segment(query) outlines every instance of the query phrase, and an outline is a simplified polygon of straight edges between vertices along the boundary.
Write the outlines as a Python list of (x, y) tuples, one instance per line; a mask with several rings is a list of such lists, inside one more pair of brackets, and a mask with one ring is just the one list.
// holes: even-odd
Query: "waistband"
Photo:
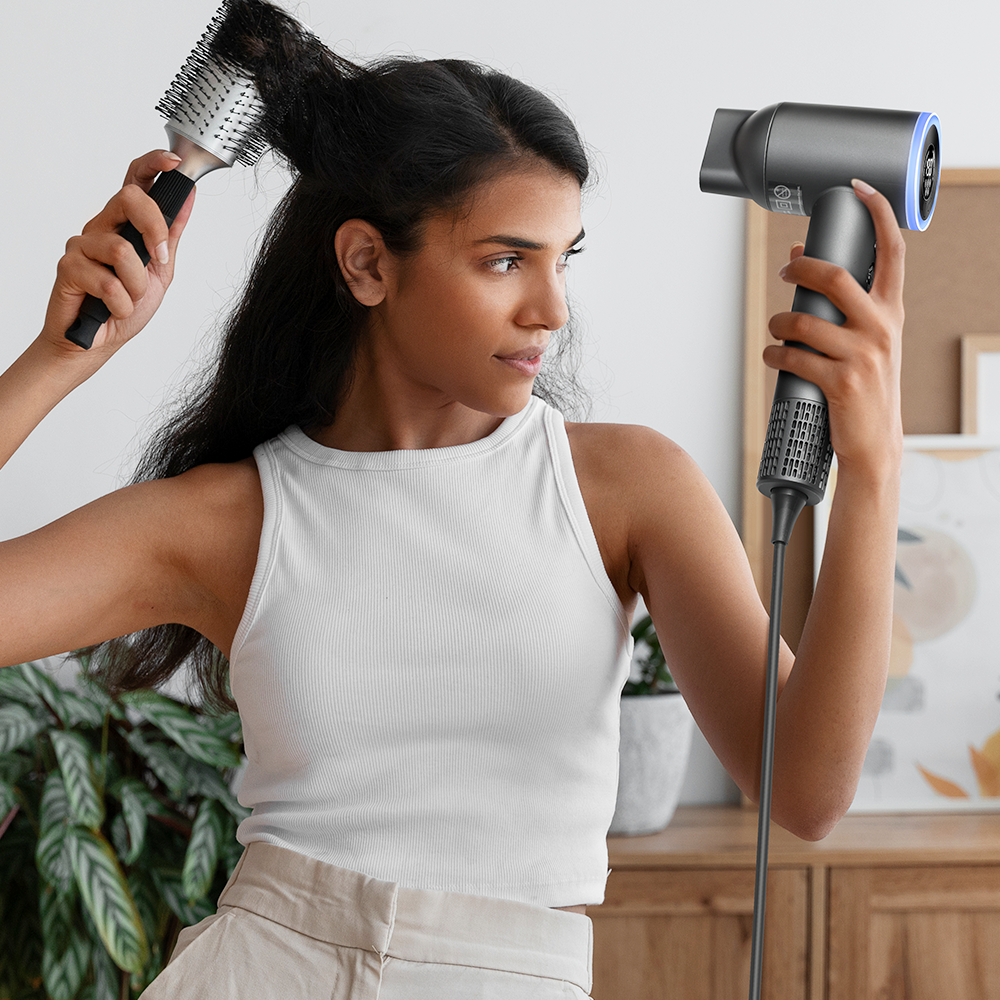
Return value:
[(263, 841), (247, 845), (217, 904), (248, 910), (310, 937), (335, 945), (375, 951), (381, 956), (416, 962), (464, 965), (569, 981), (589, 994), (591, 987), (593, 924), (585, 915), (520, 902), (441, 891), (409, 888), (344, 869)]

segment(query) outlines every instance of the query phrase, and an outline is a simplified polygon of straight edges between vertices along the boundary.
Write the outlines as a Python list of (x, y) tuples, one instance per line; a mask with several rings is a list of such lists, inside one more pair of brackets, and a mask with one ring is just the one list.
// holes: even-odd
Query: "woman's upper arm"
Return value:
[[(225, 593), (218, 570), (242, 528), (226, 516), (232, 503), (219, 477), (225, 466), (205, 466), (174, 478), (137, 484), (111, 493), (29, 534), (0, 543), (0, 606), (4, 623), (0, 633), (0, 667), (72, 650), (164, 623), (175, 622), (209, 633), (239, 611), (225, 606), (239, 601), (237, 595)], [(231, 552), (234, 568), (244, 576), (253, 575), (245, 553)]]
[[(755, 798), (759, 782), (768, 616), (761, 603), (742, 544), (726, 510), (704, 474), (681, 448), (649, 428), (641, 428), (630, 464), (642, 472), (632, 476), (630, 527), (631, 586), (642, 594), (673, 675), (706, 739), (740, 788)], [(783, 645), (780, 678), (781, 686), (792, 669), (793, 654)]]

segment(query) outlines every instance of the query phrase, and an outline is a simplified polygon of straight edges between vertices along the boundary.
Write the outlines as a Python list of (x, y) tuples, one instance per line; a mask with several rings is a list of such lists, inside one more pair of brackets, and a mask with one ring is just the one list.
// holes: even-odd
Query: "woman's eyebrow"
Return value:
[[(536, 250), (538, 251), (548, 249), (548, 245), (520, 237), (507, 234), (496, 234), (476, 240), (474, 244), (496, 244), (507, 247), (518, 249)], [(585, 230), (582, 229), (569, 246), (572, 247), (579, 243), (585, 236)]]

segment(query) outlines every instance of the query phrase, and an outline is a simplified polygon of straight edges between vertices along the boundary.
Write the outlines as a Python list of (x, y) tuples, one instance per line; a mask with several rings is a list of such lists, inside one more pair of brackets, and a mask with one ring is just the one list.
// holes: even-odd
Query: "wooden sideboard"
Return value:
[[(1000, 813), (965, 814), (848, 815), (823, 842), (804, 842), (772, 824), (767, 899), (763, 996), (769, 1000), (1000, 1000)], [(587, 910), (594, 923), (594, 1000), (738, 1000), (748, 996), (757, 813), (752, 807), (680, 807), (666, 830), (650, 836), (608, 838), (610, 874), (604, 903)]]

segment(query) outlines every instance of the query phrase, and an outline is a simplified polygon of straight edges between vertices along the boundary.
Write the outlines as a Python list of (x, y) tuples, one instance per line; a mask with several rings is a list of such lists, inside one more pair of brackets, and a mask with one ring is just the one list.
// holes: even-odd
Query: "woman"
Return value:
[[(462, 62), (397, 60), (360, 68), (336, 57), (284, 15), (257, 0), (258, 31), (230, 55), (252, 74), (271, 110), (269, 137), (295, 172), (228, 329), (219, 361), (179, 422), (166, 428), (132, 484), (0, 549), (1, 665), (140, 634), (109, 647), (108, 679), (122, 689), (161, 683), (190, 655), (207, 701), (239, 706), (249, 764), (239, 799), (254, 809), (237, 834), (247, 848), (212, 917), (187, 930), (148, 996), (243, 995), (366, 997), (578, 997), (590, 991), (590, 925), (583, 908), (604, 899), (606, 833), (616, 796), (617, 700), (632, 649), (627, 627), (640, 593), (651, 613), (674, 676), (717, 756), (749, 797), (758, 793), (767, 622), (736, 532), (708, 482), (678, 446), (646, 427), (566, 422), (542, 397), (541, 359), (567, 324), (564, 270), (584, 237), (579, 198), (589, 169), (576, 129), (547, 98), (506, 76)], [(803, 838), (824, 837), (850, 804), (881, 699), (888, 659), (900, 452), (899, 375), (903, 242), (886, 199), (860, 182), (854, 187), (876, 222), (880, 264), (869, 296), (841, 269), (793, 251), (783, 278), (826, 294), (848, 318), (842, 327), (787, 312), (771, 319), (775, 339), (804, 341), (823, 355), (771, 345), (764, 360), (818, 384), (828, 397), (839, 475), (823, 566), (796, 659), (782, 649), (773, 818)], [(177, 160), (158, 150), (132, 162), (123, 188), (66, 248), (41, 333), (0, 380), (0, 460), (6, 461), (49, 409), (147, 325), (169, 284), (191, 200), (169, 230), (144, 190)], [(113, 314), (87, 353), (62, 338), (86, 292), (102, 297)], [(128, 218), (141, 232), (154, 260), (147, 271), (115, 231)]]

